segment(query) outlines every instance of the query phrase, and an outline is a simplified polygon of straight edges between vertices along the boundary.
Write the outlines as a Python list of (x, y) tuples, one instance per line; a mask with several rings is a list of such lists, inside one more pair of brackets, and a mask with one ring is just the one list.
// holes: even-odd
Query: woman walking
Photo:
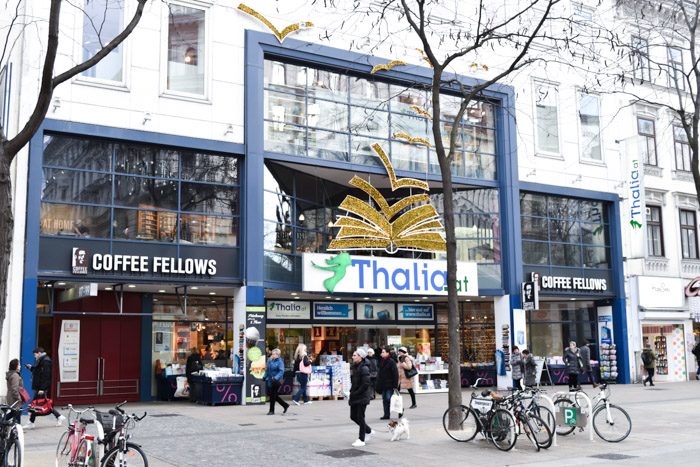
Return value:
[(569, 346), (566, 350), (563, 359), (567, 370), (569, 381), (568, 380), (569, 390), (574, 390), (579, 388), (578, 377), (581, 372), (582, 364), (579, 351), (575, 341), (571, 341)]
[[(20, 389), (23, 388), (23, 380), (19, 371), (19, 359), (12, 359), (9, 363), (9, 367), (6, 374), (7, 388), (6, 404), (10, 406), (17, 403), (17, 408), (21, 409), (23, 402), (20, 395)], [(15, 414), (15, 422), (20, 425), (21, 414), (21, 410)]]
[(365, 348), (358, 348), (352, 355), (351, 378), (351, 386), (349, 398), (350, 412), (350, 417), (359, 427), (359, 436), (357, 440), (351, 444), (354, 447), (360, 447), (365, 446), (365, 438), (373, 434), (371, 428), (365, 423), (365, 416), (366, 408), (369, 403), (372, 389), (370, 382), (370, 373), (369, 366), (365, 359), (367, 355)]
[(280, 350), (276, 348), (272, 350), (266, 368), (263, 378), (266, 382), (268, 390), (268, 394), (270, 403), (270, 408), (267, 415), (274, 415), (275, 403), (278, 402), (283, 408), (283, 413), (286, 413), (290, 405), (283, 400), (282, 400), (278, 393), (284, 376), (284, 365), (283, 361), (280, 357)]
[(511, 365), (512, 377), (512, 384), (513, 390), (518, 390), (522, 389), (520, 382), (523, 377), (523, 365), (522, 356), (519, 350), (519, 346), (514, 346), (510, 361)]
[(403, 370), (401, 373), (401, 389), (406, 389), (410, 395), (412, 404), (409, 408), (413, 409), (417, 407), (415, 393), (413, 387), (413, 375), (415, 375), (415, 361), (408, 353), (407, 347), (399, 347), (399, 367)]
[(294, 355), (295, 360), (294, 367), (295, 374), (300, 386), (298, 392), (293, 396), (292, 400), (295, 405), (300, 405), (300, 400), (303, 396), (304, 404), (311, 404), (306, 393), (309, 376), (311, 372), (311, 362), (308, 357), (307, 352), (307, 346), (303, 343), (298, 345)]
[(376, 390), (382, 395), (383, 409), (383, 413), (382, 420), (386, 420), (390, 419), (390, 404), (391, 398), (394, 392), (399, 386), (399, 374), (396, 362), (391, 357), (390, 349), (386, 346), (382, 346), (381, 349), (378, 373), (376, 384)]
[(527, 349), (522, 350), (522, 359), (524, 371), (524, 382), (525, 386), (531, 388), (536, 386), (537, 382), (537, 365), (533, 357)]

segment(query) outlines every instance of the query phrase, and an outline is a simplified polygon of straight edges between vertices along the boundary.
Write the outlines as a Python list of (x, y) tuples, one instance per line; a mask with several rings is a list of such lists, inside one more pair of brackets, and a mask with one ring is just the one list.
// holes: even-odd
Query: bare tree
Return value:
[[(39, 128), (47, 113), (54, 89), (62, 83), (91, 68), (97, 64), (124, 41), (134, 30), (140, 21), (145, 6), (148, 0), (135, 0), (136, 8), (130, 21), (119, 34), (99, 49), (93, 56), (63, 72), (56, 75), (55, 64), (59, 40), (59, 27), (62, 3), (72, 3), (59, 0), (51, 0), (48, 21), (48, 32), (45, 47), (46, 51), (41, 71), (41, 80), (38, 94), (33, 111), (18, 133), (11, 137), (5, 133), (5, 129), (0, 127), (0, 331), (3, 325), (6, 313), (7, 278), (13, 238), (12, 189), (10, 169), (12, 163), (18, 153), (30, 140)], [(15, 28), (22, 28), (23, 24), (19, 14), (21, 3), (25, 0), (17, 0), (15, 15), (6, 31), (4, 43), (0, 45), (0, 64), (4, 63), (6, 56), (13, 46), (13, 34)], [(101, 30), (100, 25), (95, 25), (95, 31), (99, 37)]]
[[(437, 0), (384, 0), (382, 1), (354, 2), (352, 14), (372, 21), (370, 30), (361, 33), (376, 39), (365, 49), (372, 53), (383, 48), (390, 50), (398, 49), (407, 45), (397, 43), (396, 34), (405, 33), (420, 45), (420, 53), (432, 69), (432, 79), (428, 91), (432, 105), (432, 119), (430, 125), (442, 179), (444, 223), (446, 238), (448, 299), (449, 381), (449, 407), (459, 407), (462, 402), (460, 367), (461, 357), (461, 331), (456, 282), (457, 250), (455, 230), (453, 185), (451, 166), (459, 151), (458, 143), (460, 127), (468, 109), (484, 99), (489, 88), (544, 57), (530, 53), (534, 51), (533, 44), (540, 42), (550, 48), (547, 58), (551, 58), (551, 46), (558, 52), (566, 47), (561, 39), (553, 36), (551, 24), (564, 18), (555, 16), (554, 9), (561, 0), (515, 0), (504, 2), (445, 2)], [(441, 96), (447, 88), (460, 97), (460, 105), (451, 125), (441, 125)], [(460, 75), (478, 70), (486, 71), (487, 77), (476, 83), (467, 84), (460, 80), (453, 70), (461, 70)], [(359, 24), (348, 17), (343, 19), (343, 25), (354, 29)], [(325, 5), (336, 8), (336, 2), (326, 0)], [(451, 419), (454, 423), (458, 419), (456, 411)], [(500, 63), (493, 65), (494, 57), (498, 57)], [(327, 30), (321, 39), (330, 37)]]

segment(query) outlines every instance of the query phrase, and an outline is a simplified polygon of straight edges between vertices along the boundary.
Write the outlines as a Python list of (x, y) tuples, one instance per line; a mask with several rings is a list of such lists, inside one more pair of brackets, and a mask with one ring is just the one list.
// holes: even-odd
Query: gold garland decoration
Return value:
[(421, 55), (423, 60), (432, 68), (434, 67), (428, 56), (426, 55), (425, 51), (419, 48), (414, 49), (419, 52)]
[(429, 147), (432, 147), (432, 145), (427, 139), (419, 137), (413, 137), (405, 133), (395, 133), (394, 135), (393, 133), (393, 138), (405, 140), (411, 143), (416, 143), (423, 144)]
[(403, 61), (399, 60), (393, 60), (393, 61), (383, 64), (375, 65), (370, 72), (370, 74), (374, 74), (379, 71), (383, 70), (387, 71), (397, 66), (404, 65), (408, 64), (407, 63)]
[(241, 2), (237, 8), (241, 11), (257, 19), (267, 26), (270, 30), (281, 44), (287, 36), (303, 28), (307, 28), (315, 26), (312, 22), (306, 22), (294, 23), (287, 26), (281, 31), (280, 31), (266, 18), (261, 14)]
[(416, 105), (411, 105), (409, 108), (418, 114), (427, 118), (432, 119), (432, 116), (428, 111), (421, 107)]

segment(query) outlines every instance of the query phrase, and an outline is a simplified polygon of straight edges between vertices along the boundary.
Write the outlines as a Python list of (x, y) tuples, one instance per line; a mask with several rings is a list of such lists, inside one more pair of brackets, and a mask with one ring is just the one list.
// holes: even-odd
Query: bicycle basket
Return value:
[(115, 416), (107, 412), (96, 411), (96, 415), (97, 419), (102, 426), (106, 434), (112, 432), (121, 430), (124, 424), (124, 417), (120, 415)]
[(472, 398), (470, 402), (470, 407), (474, 410), (483, 414), (488, 413), (492, 409), (493, 405), (493, 400), (491, 399)]

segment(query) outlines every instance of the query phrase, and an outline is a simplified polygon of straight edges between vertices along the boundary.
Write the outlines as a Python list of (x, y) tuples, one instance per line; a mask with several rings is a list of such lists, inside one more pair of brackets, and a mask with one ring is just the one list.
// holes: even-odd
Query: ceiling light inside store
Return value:
[(57, 285), (62, 286), (66, 285), (66, 283), (64, 282), (58, 282)]
[(425, 296), (421, 298), (424, 300), (429, 299), (427, 298), (429, 297)]
[(334, 299), (337, 301), (341, 300), (340, 299), (339, 297)]
[(216, 292), (209, 292), (209, 295), (216, 295)]
[(111, 287), (105, 287), (105, 289), (103, 290), (110, 291), (114, 289)]
[(421, 301), (418, 299), (414, 299), (414, 302), (418, 302), (417, 303)]
[(371, 298), (369, 297), (364, 297), (364, 300), (368, 300)]
[(293, 297), (298, 300), (299, 299), (301, 298), (298, 296)]
[(573, 298), (568, 299), (571, 301), (575, 301), (577, 299)]
[(191, 289), (193, 290), (197, 290), (200, 288), (197, 286), (192, 286)]
[(375, 300), (378, 302), (382, 301), (382, 299), (380, 298)]
[(158, 302), (158, 300), (159, 299), (155, 298), (154, 297), (153, 302)]
[(163, 289), (158, 290), (159, 293), (163, 293), (167, 292)]
[(133, 284), (129, 284), (128, 287), (129, 288), (134, 288), (137, 286)]
[(49, 283), (45, 285), (45, 286), (49, 288), (53, 287), (53, 284)]
[(325, 296), (325, 299), (330, 299), (333, 297), (329, 296)]
[(290, 296), (291, 295), (292, 296), (296, 296), (299, 294), (295, 292), (291, 292)]

